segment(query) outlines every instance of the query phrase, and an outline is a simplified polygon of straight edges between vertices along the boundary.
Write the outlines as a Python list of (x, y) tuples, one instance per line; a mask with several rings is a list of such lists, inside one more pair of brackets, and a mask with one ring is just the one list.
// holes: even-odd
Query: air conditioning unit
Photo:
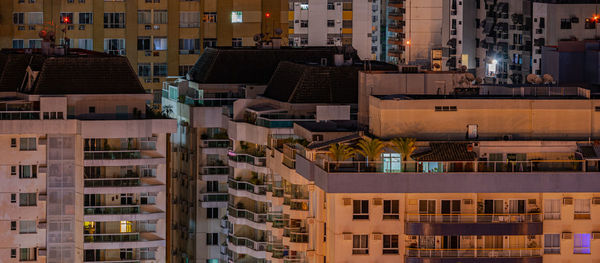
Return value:
[(380, 233), (373, 233), (373, 240), (382, 240), (382, 234)]
[(381, 206), (382, 204), (382, 199), (380, 198), (374, 198), (373, 201), (373, 205), (377, 206)]
[(537, 200), (535, 199), (528, 199), (528, 204), (533, 205), (535, 205), (537, 202)]
[(562, 235), (562, 239), (572, 239), (572, 233), (570, 232), (563, 232)]
[(343, 235), (343, 239), (346, 240), (352, 240), (352, 233), (348, 232), (344, 232)]
[(596, 204), (594, 205), (600, 204), (600, 197), (593, 197), (592, 200), (592, 204)]
[(573, 203), (573, 198), (571, 197), (564, 197), (563, 200), (563, 205), (572, 205)]
[(85, 25), (79, 25), (79, 30), (85, 30)]
[(344, 206), (347, 206), (352, 204), (352, 202), (351, 198), (343, 198), (343, 202)]
[(471, 205), (473, 202), (473, 200), (471, 199), (463, 199), (463, 204), (466, 205)]

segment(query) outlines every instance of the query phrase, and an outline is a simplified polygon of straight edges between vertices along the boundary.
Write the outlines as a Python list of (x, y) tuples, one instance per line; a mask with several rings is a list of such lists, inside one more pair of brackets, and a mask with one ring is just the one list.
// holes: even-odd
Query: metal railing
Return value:
[(290, 242), (297, 243), (308, 243), (308, 239), (309, 235), (308, 233), (290, 232), (289, 238), (290, 236)]
[(263, 167), (266, 166), (266, 157), (259, 157), (255, 156), (245, 153), (239, 153), (229, 152), (228, 156), (229, 160), (236, 162), (242, 162), (257, 166)]
[(411, 213), (406, 213), (406, 222), (425, 222), (432, 223), (430, 222), (441, 223), (474, 223), (478, 222), (495, 223), (522, 223), (541, 222), (542, 217), (542, 213), (512, 213), (490, 214), (433, 214)]
[(227, 193), (202, 193), (201, 196), (201, 202), (225, 202), (229, 200), (228, 195)]
[(227, 139), (203, 139), (201, 140), (202, 146), (202, 148), (229, 148), (230, 146), (230, 141)]
[(449, 249), (440, 249), (418, 248), (406, 248), (406, 255), (409, 257), (437, 257), (460, 258), (467, 258), (471, 257), (475, 258), (512, 257), (536, 257), (542, 255), (542, 248), (471, 248)]
[(84, 214), (87, 215), (97, 215), (118, 214), (136, 214), (140, 213), (140, 206), (138, 205), (121, 205), (119, 206), (85, 206), (84, 209)]
[(39, 120), (40, 118), (40, 112), (38, 111), (0, 111), (0, 120)]
[(84, 242), (124, 242), (139, 241), (140, 239), (140, 234), (136, 232), (137, 233), (111, 233), (101, 234), (97, 233), (93, 234), (84, 234)]
[(330, 173), (334, 173), (338, 172), (343, 173), (450, 173), (454, 172), (459, 173), (483, 172), (502, 173), (502, 172), (511, 173), (544, 172), (586, 172), (586, 160), (541, 160), (519, 161), (463, 161), (441, 162), (417, 162), (413, 161), (401, 162), (393, 162), (371, 161), (367, 162), (361, 161), (354, 161), (332, 162), (324, 160), (322, 166), (324, 170)]
[(84, 179), (84, 186), (87, 187), (121, 187), (136, 186), (140, 186), (141, 184), (141, 179), (139, 178), (88, 178)]
[(107, 160), (130, 159), (138, 159), (142, 158), (139, 150), (122, 150), (118, 151), (88, 151), (84, 152), (84, 160)]
[(206, 167), (202, 167), (202, 170), (201, 175), (228, 175), (230, 170), (229, 171), (230, 168), (228, 166), (224, 165), (222, 166)]
[(308, 211), (308, 200), (290, 200), (290, 204), (289, 205), (291, 210), (298, 211)]
[(233, 179), (229, 179), (228, 184), (231, 189), (247, 191), (248, 192), (259, 195), (266, 195), (267, 189), (267, 185), (255, 185), (249, 182), (243, 181), (237, 181)]
[(266, 251), (267, 247), (267, 242), (263, 242), (255, 241), (251, 239), (243, 237), (239, 237), (231, 236), (232, 235), (228, 236), (228, 241), (236, 246), (244, 246), (251, 249), (255, 251)]
[(254, 212), (244, 209), (238, 209), (231, 206), (229, 206), (228, 209), (228, 215), (237, 218), (242, 218), (258, 223), (265, 223), (267, 220), (267, 213)]

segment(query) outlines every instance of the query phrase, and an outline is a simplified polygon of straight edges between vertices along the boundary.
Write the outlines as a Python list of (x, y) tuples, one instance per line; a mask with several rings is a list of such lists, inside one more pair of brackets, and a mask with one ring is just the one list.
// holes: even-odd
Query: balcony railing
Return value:
[(110, 215), (119, 214), (136, 214), (140, 213), (140, 206), (138, 205), (121, 205), (119, 206), (85, 206), (84, 209), (84, 214), (87, 215), (103, 215), (112, 214)]
[(140, 186), (141, 184), (141, 179), (139, 178), (95, 178), (91, 179), (85, 179), (84, 182), (84, 186), (87, 187), (119, 187)]
[(439, 249), (417, 248), (406, 248), (406, 255), (409, 257), (433, 257), (440, 258), (438, 257), (455, 258), (474, 258), (507, 257), (537, 257), (542, 255), (542, 248), (472, 248), (450, 249)]
[(0, 120), (39, 120), (40, 118), (40, 112), (38, 111), (0, 111)]
[(324, 170), (330, 173), (411, 173), (469, 173), (473, 172), (510, 173), (547, 172), (586, 172), (586, 160), (542, 160), (520, 161), (471, 161), (437, 162), (417, 162), (413, 161), (403, 162), (392, 162), (372, 161), (368, 162), (358, 161), (331, 162), (326, 160), (322, 162)]
[(229, 206), (228, 209), (228, 215), (237, 218), (244, 218), (253, 222), (260, 223), (265, 223), (267, 220), (267, 216), (266, 212), (264, 213), (257, 213), (244, 209), (238, 209), (231, 206)]
[(439, 223), (474, 223), (478, 222), (493, 223), (522, 223), (541, 222), (542, 217), (542, 213), (514, 213), (492, 214), (433, 214), (411, 213), (407, 213), (406, 218), (407, 222), (416, 222)]
[(231, 179), (229, 179), (229, 186), (231, 189), (247, 191), (248, 192), (259, 195), (265, 195), (267, 191), (267, 185), (255, 185), (249, 182), (242, 181), (238, 181)]
[(242, 162), (250, 164), (254, 166), (258, 166), (262, 167), (266, 166), (266, 157), (259, 157), (244, 153), (235, 153), (230, 151), (228, 154), (229, 160), (236, 162)]
[(84, 234), (84, 242), (124, 242), (139, 241), (140, 239), (140, 234), (138, 233), (115, 233), (101, 234), (95, 233), (97, 234)]
[(229, 173), (229, 169), (231, 169), (227, 166), (215, 166), (213, 167), (202, 167), (202, 170), (201, 175), (228, 175)]
[(248, 238), (242, 237), (237, 237), (229, 235), (228, 238), (229, 242), (230, 242), (236, 246), (244, 246), (251, 249), (255, 251), (266, 251), (267, 246), (267, 242), (260, 242), (252, 240)]
[(290, 203), (290, 209), (296, 211), (308, 211), (308, 200), (291, 200)]
[(138, 159), (142, 158), (139, 150), (122, 150), (118, 151), (88, 151), (84, 152), (84, 160), (109, 160), (132, 159)]
[(227, 139), (203, 139), (202, 142), (201, 147), (204, 148), (229, 148), (230, 144), (230, 141)]
[(306, 233), (290, 232), (289, 238), (290, 236), (290, 242), (297, 243), (308, 243), (308, 233)]
[(224, 202), (228, 201), (228, 194), (226, 193), (204, 193), (202, 194), (201, 195), (201, 202)]

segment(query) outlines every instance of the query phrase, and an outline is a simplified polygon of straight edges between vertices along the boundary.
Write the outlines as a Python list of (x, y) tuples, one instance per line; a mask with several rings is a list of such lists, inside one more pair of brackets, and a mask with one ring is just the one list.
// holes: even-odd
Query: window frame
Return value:
[(368, 220), (369, 218), (369, 200), (353, 200), (352, 207), (353, 220)]
[(352, 254), (355, 255), (368, 255), (369, 253), (369, 235), (367, 234), (359, 234), (357, 235), (353, 235), (352, 244)]
[(384, 220), (395, 219), (399, 219), (399, 200), (383, 200), (383, 218)]
[(382, 245), (383, 251), (382, 249), (382, 254), (386, 255), (389, 254), (399, 254), (399, 235), (395, 234), (390, 234), (388, 235), (382, 235)]

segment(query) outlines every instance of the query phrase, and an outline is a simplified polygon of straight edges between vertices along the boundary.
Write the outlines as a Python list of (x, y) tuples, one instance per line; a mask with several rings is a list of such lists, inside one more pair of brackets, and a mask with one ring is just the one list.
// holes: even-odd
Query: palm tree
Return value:
[(375, 161), (380, 158), (381, 154), (384, 150), (385, 144), (378, 139), (372, 139), (368, 137), (363, 138), (365, 139), (360, 140), (357, 144), (358, 149), (356, 149), (356, 152), (363, 156), (366, 160), (367, 167), (369, 167), (369, 160)]
[(340, 164), (339, 163), (340, 161), (344, 161), (353, 157), (355, 153), (354, 149), (345, 144), (337, 143), (336, 144), (332, 144), (329, 149), (328, 155), (330, 159), (331, 160), (335, 162), (335, 168), (338, 169)]
[(391, 140), (391, 148), (396, 152), (402, 155), (402, 162), (406, 162), (410, 156), (417, 148), (416, 143), (416, 139), (414, 138), (405, 137), (403, 138), (396, 138)]

